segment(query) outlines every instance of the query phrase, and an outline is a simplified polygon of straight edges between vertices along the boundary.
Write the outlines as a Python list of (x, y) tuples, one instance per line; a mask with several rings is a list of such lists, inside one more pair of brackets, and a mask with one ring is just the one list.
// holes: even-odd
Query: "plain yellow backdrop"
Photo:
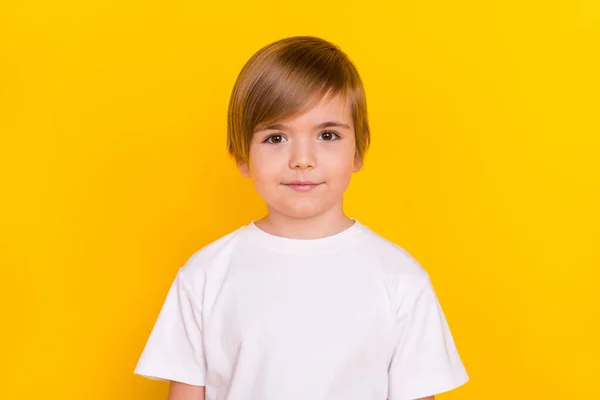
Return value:
[(295, 2), (93, 1), (9, 1), (0, 6), (0, 131), (1, 399), (166, 399), (167, 385), (133, 375), (133, 370), (176, 271), (195, 250), (264, 213), (264, 207), (248, 181), (239, 176), (225, 149), (227, 99), (244, 61), (265, 44), (290, 35), (316, 35), (337, 43), (352, 58), (362, 75), (367, 92), (373, 141), (364, 170), (356, 175), (346, 198), (347, 213), (409, 250), (429, 272), (472, 381), (439, 399), (599, 399), (600, 318), (600, 161), (600, 12), (597, 0), (529, 1), (412, 0), (396, 2), (316, 1)]

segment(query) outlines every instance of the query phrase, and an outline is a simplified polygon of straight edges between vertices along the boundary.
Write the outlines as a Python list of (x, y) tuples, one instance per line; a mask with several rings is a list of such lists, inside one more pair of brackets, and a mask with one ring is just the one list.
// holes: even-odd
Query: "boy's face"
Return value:
[(306, 113), (274, 123), (255, 132), (250, 144), (249, 164), (239, 164), (240, 170), (245, 177), (250, 177), (259, 194), (266, 202), (270, 213), (278, 213), (294, 218), (308, 218), (328, 212), (342, 211), (342, 197), (350, 182), (352, 174), (361, 168), (363, 162), (355, 157), (356, 149), (355, 136), (350, 107), (340, 96), (330, 99), (326, 97)]

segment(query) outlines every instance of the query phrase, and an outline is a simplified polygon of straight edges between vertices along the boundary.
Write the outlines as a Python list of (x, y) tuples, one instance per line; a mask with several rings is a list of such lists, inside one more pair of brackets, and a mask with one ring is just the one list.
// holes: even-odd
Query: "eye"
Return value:
[(333, 131), (324, 131), (318, 136), (323, 139), (321, 140), (328, 141), (332, 141), (340, 139), (340, 135)]
[(287, 141), (287, 139), (281, 135), (280, 134), (276, 134), (268, 137), (263, 141), (267, 143), (276, 144), (281, 143)]

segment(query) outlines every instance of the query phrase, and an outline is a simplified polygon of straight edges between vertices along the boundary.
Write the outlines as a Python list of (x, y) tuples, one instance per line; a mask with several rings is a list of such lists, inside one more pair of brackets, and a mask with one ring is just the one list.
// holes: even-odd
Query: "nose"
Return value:
[(291, 151), (289, 161), (289, 167), (292, 169), (314, 169), (317, 164), (316, 159), (315, 148), (314, 144), (310, 139), (306, 140), (304, 138), (300, 140), (295, 140), (290, 147)]

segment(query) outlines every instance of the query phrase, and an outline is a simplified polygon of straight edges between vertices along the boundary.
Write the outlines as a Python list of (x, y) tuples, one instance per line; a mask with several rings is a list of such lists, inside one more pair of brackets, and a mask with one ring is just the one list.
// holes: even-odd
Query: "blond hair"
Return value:
[(231, 94), (228, 111), (227, 140), (228, 152), (238, 162), (247, 163), (252, 136), (257, 127), (294, 116), (310, 109), (327, 94), (331, 96), (339, 95), (349, 100), (355, 133), (356, 155), (362, 160), (368, 148), (370, 141), (365, 92), (361, 79), (355, 67), (346, 54), (337, 46), (321, 38), (310, 36), (296, 36), (279, 40), (260, 49), (247, 61), (237, 78)]

